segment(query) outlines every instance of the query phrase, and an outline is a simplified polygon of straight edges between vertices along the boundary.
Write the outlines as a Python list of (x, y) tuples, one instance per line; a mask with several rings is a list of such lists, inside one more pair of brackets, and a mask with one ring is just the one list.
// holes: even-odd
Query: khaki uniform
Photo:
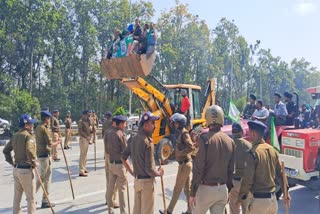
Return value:
[[(111, 127), (105, 131), (104, 139), (105, 157), (105, 164), (106, 182), (106, 195), (105, 193), (106, 202), (108, 201), (107, 194), (108, 194), (109, 184), (109, 180), (110, 162), (110, 158), (108, 150), (108, 136), (105, 134), (108, 132), (113, 131), (117, 128)], [(115, 204), (116, 198), (117, 197), (118, 183), (116, 183), (113, 193), (113, 198), (112, 196), (113, 204)]]
[[(233, 186), (229, 194), (229, 203), (231, 214), (239, 214), (240, 212), (240, 206), (238, 206), (238, 200), (240, 189), (241, 184), (241, 180), (244, 174), (245, 165), (246, 157), (248, 152), (251, 148), (251, 143), (242, 138), (236, 137), (234, 138), (235, 146), (235, 172), (233, 176)], [(242, 213), (245, 214), (247, 211), (249, 196), (247, 199), (242, 201), (241, 204)]]
[(108, 138), (107, 150), (109, 154), (110, 167), (109, 170), (109, 181), (107, 193), (108, 205), (109, 214), (113, 213), (113, 208), (114, 206), (112, 198), (116, 183), (118, 183), (119, 200), (120, 210), (121, 214), (127, 214), (126, 207), (125, 195), (127, 185), (126, 170), (121, 160), (121, 155), (127, 146), (127, 141), (123, 133), (123, 131), (117, 128), (115, 128), (107, 132), (105, 137)]
[(78, 123), (78, 131), (80, 138), (80, 151), (79, 170), (79, 174), (82, 174), (86, 172), (87, 171), (86, 167), (87, 159), (87, 154), (89, 146), (90, 138), (91, 140), (90, 125), (91, 127), (90, 120), (88, 119), (80, 119)]
[(112, 119), (110, 118), (111, 119), (106, 119), (105, 117), (102, 127), (102, 136), (104, 137), (107, 130), (111, 128), (112, 126)]
[[(35, 141), (32, 136), (30, 132), (25, 129), (21, 129), (18, 133), (15, 134), (6, 146), (3, 151), (7, 162), (14, 166), (13, 172), (14, 182), (14, 191), (13, 210), (13, 214), (20, 214), (21, 212), (20, 205), (23, 193), (24, 191), (27, 199), (28, 207), (28, 214), (34, 214), (36, 211), (36, 205), (35, 192), (36, 188), (34, 176), (32, 167), (37, 158), (36, 157), (36, 146)], [(11, 154), (12, 149), (14, 152), (14, 163)]]
[(147, 136), (147, 135), (143, 130), (139, 130), (138, 134), (129, 139), (128, 146), (124, 152), (123, 151), (122, 158), (126, 161), (130, 155), (132, 158), (132, 162), (135, 175), (134, 188), (134, 207), (133, 214), (149, 214), (154, 213), (154, 184), (156, 175), (157, 175), (154, 158), (154, 145), (151, 137)]
[[(51, 126), (52, 128), (52, 139), (53, 143), (55, 143), (60, 140), (61, 140), (60, 128), (59, 121), (56, 117), (52, 116)], [(58, 157), (58, 152), (57, 147), (58, 145), (54, 146), (52, 146), (52, 153), (53, 159), (57, 159)]]
[[(51, 157), (50, 159), (52, 141), (50, 128), (45, 124), (42, 124), (37, 127), (35, 132), (36, 136), (37, 153), (40, 167), (40, 176), (43, 183), (46, 191), (49, 196), (50, 190), (49, 192), (51, 182), (52, 172)], [(44, 193), (43, 192), (42, 201), (44, 203), (48, 203), (47, 198), (46, 198)], [(40, 183), (41, 182), (37, 181), (36, 187), (36, 191), (37, 193), (40, 187)]]
[(235, 145), (232, 139), (224, 133), (220, 131), (219, 132), (209, 131), (209, 132), (201, 136), (199, 140), (199, 150), (193, 164), (193, 176), (190, 196), (196, 197), (196, 205), (192, 213), (195, 214), (205, 214), (209, 209), (211, 214), (215, 213), (219, 214), (224, 212), (228, 197), (228, 191), (227, 186), (231, 185), (234, 168), (234, 151)]
[(66, 133), (64, 134), (66, 134), (64, 144), (64, 148), (67, 148), (69, 146), (71, 138), (72, 132), (72, 118), (70, 117), (66, 117), (65, 122), (65, 129)]
[(273, 147), (262, 140), (258, 142), (253, 142), (252, 149), (248, 152), (246, 162), (247, 166), (245, 169), (244, 175), (242, 181), (238, 200), (240, 201), (245, 200), (250, 192), (252, 193), (253, 197), (249, 206), (247, 213), (252, 214), (277, 214), (278, 206), (275, 194), (276, 186), (275, 180), (279, 181), (279, 185), (283, 186), (283, 181), (281, 171), (281, 167), (277, 152)]
[(192, 164), (191, 160), (192, 160), (191, 156), (194, 149), (192, 141), (190, 136), (187, 130), (184, 128), (180, 133), (178, 137), (178, 141), (174, 151), (176, 160), (179, 164), (177, 176), (176, 177), (176, 181), (175, 186), (173, 192), (172, 198), (168, 207), (168, 212), (172, 213), (175, 206), (179, 198), (180, 194), (183, 188), (186, 197), (188, 206), (187, 211), (187, 213), (191, 213), (191, 208), (188, 203), (190, 194), (191, 183), (190, 182), (190, 176), (192, 169)]

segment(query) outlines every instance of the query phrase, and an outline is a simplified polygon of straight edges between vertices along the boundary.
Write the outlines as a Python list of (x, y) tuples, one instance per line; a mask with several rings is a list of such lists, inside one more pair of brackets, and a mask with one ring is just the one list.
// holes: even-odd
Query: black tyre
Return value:
[(172, 152), (173, 148), (172, 144), (170, 140), (166, 138), (164, 138), (160, 140), (156, 146), (156, 150), (155, 154), (156, 162), (158, 163), (159, 160), (161, 160), (162, 164), (166, 164), (165, 160), (167, 160)]

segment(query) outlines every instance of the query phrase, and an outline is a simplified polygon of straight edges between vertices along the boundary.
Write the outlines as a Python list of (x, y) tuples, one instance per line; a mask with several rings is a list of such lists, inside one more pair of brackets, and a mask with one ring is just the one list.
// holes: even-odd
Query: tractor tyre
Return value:
[(158, 163), (160, 159), (162, 163), (163, 164), (167, 164), (167, 161), (170, 156), (170, 155), (172, 152), (173, 148), (172, 144), (170, 140), (166, 138), (164, 138), (160, 140), (156, 146), (156, 155), (155, 153), (156, 163)]

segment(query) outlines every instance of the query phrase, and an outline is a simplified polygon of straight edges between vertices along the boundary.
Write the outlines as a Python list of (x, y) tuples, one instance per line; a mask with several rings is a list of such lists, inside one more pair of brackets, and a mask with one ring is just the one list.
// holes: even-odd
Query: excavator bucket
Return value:
[(140, 55), (137, 55), (133, 54), (126, 57), (117, 58), (109, 59), (103, 59), (101, 63), (101, 69), (104, 74), (105, 74), (106, 78), (110, 80), (113, 79), (118, 79), (131, 78), (142, 77), (146, 76), (150, 74), (155, 60), (155, 53), (154, 53), (148, 57), (144, 54)]

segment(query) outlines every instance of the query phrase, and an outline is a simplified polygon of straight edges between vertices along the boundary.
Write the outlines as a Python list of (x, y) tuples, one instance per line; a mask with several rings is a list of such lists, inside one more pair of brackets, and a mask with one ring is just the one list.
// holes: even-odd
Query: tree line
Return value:
[[(137, 18), (143, 23), (154, 19), (155, 9), (151, 1), (136, 1), (131, 4), (129, 0), (101, 0), (97, 1), (87, 0), (2, 0), (0, 4), (0, 116), (15, 122), (19, 114), (26, 112), (37, 116), (42, 106), (47, 106), (51, 109), (60, 109), (62, 117), (69, 109), (73, 112), (74, 118), (78, 118), (82, 109), (93, 109), (100, 114), (108, 110), (113, 110), (121, 106), (128, 110), (129, 91), (116, 80), (107, 81), (101, 72), (99, 62), (104, 55), (106, 47), (112, 39), (114, 29), (126, 29), (127, 25)], [(244, 105), (249, 94), (254, 93), (260, 98), (260, 90), (265, 103), (272, 104), (272, 92), (297, 91), (304, 102), (309, 102), (310, 97), (305, 89), (319, 84), (320, 72), (309, 62), (303, 58), (286, 62), (277, 56), (273, 56), (271, 50), (261, 48), (262, 41), (257, 40), (255, 44), (249, 44), (241, 34), (240, 30), (232, 20), (222, 18), (214, 29), (210, 29), (205, 20), (189, 11), (188, 5), (176, 1), (176, 5), (172, 8), (161, 13), (155, 25), (159, 36), (157, 50), (157, 58), (152, 74), (166, 84), (177, 83), (190, 83), (203, 86), (207, 78), (217, 78), (216, 89), (217, 97), (225, 108), (231, 98), (240, 108)], [(138, 99), (133, 99), (133, 109), (140, 108)]]

